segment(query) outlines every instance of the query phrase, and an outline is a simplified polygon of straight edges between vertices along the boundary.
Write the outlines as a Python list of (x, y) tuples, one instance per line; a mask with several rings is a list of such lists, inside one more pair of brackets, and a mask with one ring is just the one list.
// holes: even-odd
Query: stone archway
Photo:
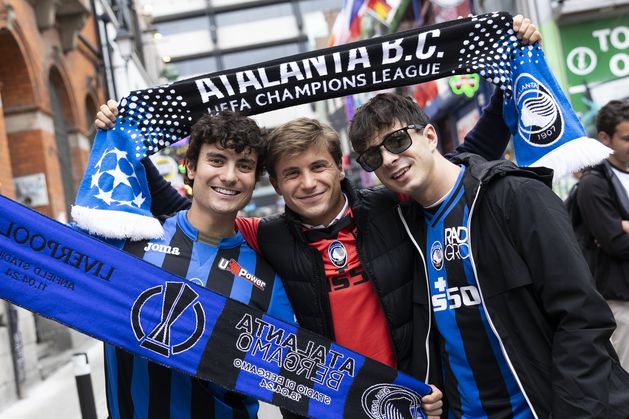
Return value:
[[(0, 63), (0, 96), (2, 111), (0, 115), (0, 192), (12, 198), (16, 197), (13, 179), (17, 168), (17, 175), (24, 171), (18, 162), (22, 157), (18, 151), (17, 156), (12, 157), (16, 150), (10, 147), (11, 132), (14, 127), (10, 117), (15, 110), (33, 108), (36, 102), (32, 78), (23, 53), (14, 34), (7, 30), (1, 30), (0, 35), (0, 53), (3, 59)], [(7, 122), (5, 116), (9, 117)], [(14, 164), (18, 166), (14, 168)]]
[(50, 97), (50, 109), (52, 114), (52, 118), (56, 148), (56, 152), (59, 163), (63, 194), (67, 217), (69, 216), (71, 207), (74, 201), (76, 190), (79, 184), (75, 180), (76, 177), (73, 170), (75, 165), (72, 156), (72, 147), (70, 139), (70, 132), (73, 126), (76, 126), (73, 113), (74, 107), (71, 102), (67, 87), (57, 67), (53, 66), (49, 71), (48, 84), (48, 89)]

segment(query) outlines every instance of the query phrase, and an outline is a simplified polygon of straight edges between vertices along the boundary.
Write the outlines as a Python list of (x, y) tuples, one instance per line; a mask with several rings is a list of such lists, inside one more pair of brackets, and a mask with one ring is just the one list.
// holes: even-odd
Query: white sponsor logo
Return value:
[(449, 261), (456, 259), (467, 259), (469, 255), (468, 232), (467, 227), (460, 226), (458, 227), (452, 227), (444, 229), (445, 249), (444, 253), (445, 255), (445, 259)]
[(227, 271), (248, 281), (258, 288), (262, 290), (266, 289), (266, 282), (261, 279), (250, 273), (244, 268), (239, 265), (234, 259), (220, 258), (218, 265), (219, 269)]
[(152, 251), (174, 255), (180, 255), (180, 249), (177, 247), (170, 247), (172, 246), (162, 244), (154, 243), (149, 242), (144, 249), (145, 253), (147, 251)]
[(434, 285), (437, 291), (432, 297), (433, 312), (437, 312), (447, 310), (454, 310), (459, 308), (462, 306), (472, 306), (479, 305), (481, 302), (480, 294), (476, 286), (472, 285), (460, 287), (455, 287), (447, 288), (447, 282), (440, 276)]

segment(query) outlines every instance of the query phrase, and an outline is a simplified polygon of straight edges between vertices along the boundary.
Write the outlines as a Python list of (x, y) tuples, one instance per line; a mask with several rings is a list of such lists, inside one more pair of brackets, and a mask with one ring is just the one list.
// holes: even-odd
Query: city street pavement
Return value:
[(72, 354), (78, 352), (86, 352), (91, 366), (91, 374), (98, 419), (107, 417), (107, 411), (105, 395), (103, 361), (103, 345), (100, 341), (92, 340), (83, 348), (67, 353), (67, 361), (56, 371), (44, 380), (27, 389), (23, 399), (18, 401), (0, 413), (0, 419), (31, 419), (43, 417), (51, 419), (81, 419), (80, 407), (72, 361)]
[[(91, 369), (92, 384), (94, 392), (97, 414), (99, 419), (107, 418), (107, 410), (105, 394), (105, 386), (103, 364), (103, 343), (92, 339), (84, 348), (67, 353), (67, 361), (56, 371), (44, 380), (27, 390), (23, 399), (18, 401), (6, 409), (0, 412), (0, 419), (32, 419), (44, 417), (48, 419), (81, 419), (81, 414), (72, 361), (72, 354), (78, 352), (87, 352)], [(259, 419), (272, 419), (281, 418), (279, 411), (275, 406), (268, 405), (263, 403), (259, 413)]]

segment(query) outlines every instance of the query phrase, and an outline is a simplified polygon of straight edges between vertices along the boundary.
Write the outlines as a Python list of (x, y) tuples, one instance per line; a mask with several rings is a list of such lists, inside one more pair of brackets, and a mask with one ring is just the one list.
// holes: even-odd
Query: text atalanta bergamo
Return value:
[(57, 241), (48, 238), (40, 233), (31, 231), (29, 228), (10, 222), (6, 228), (0, 229), (0, 235), (4, 236), (20, 245), (27, 246), (34, 251), (55, 258), (61, 262), (99, 279), (109, 281), (115, 271), (114, 267), (65, 245)]
[[(248, 354), (248, 358), (257, 358), (267, 363), (272, 364), (296, 375), (301, 376), (313, 383), (317, 383), (331, 390), (338, 390), (345, 376), (355, 377), (356, 360), (337, 351), (328, 348), (311, 340), (299, 341), (297, 335), (276, 325), (255, 317), (247, 313), (240, 320), (236, 326), (240, 333), (236, 343), (238, 350)], [(330, 397), (302, 384), (297, 384), (291, 380), (271, 372), (266, 371), (260, 375), (260, 368), (242, 360), (235, 360), (234, 365), (241, 369), (251, 372), (273, 381), (281, 386), (285, 386), (284, 391), (273, 384), (268, 386), (270, 390), (278, 392), (282, 395), (296, 399), (295, 395), (302, 394), (326, 404), (330, 404)]]

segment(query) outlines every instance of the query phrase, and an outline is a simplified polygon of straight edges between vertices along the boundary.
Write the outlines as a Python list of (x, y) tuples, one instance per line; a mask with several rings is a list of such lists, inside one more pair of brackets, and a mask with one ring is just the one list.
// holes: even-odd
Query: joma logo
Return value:
[(160, 253), (164, 253), (174, 255), (180, 255), (180, 251), (178, 247), (173, 247), (166, 245), (155, 243), (151, 243), (149, 242), (144, 249), (145, 253), (147, 251), (155, 251)]

